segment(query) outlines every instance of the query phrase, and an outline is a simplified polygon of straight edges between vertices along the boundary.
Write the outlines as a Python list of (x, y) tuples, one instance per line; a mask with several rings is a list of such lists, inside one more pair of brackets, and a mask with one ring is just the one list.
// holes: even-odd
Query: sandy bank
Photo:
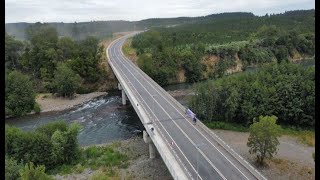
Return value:
[(62, 111), (71, 109), (83, 104), (93, 99), (107, 94), (107, 92), (91, 92), (93, 93), (85, 94), (76, 94), (74, 98), (72, 99), (64, 98), (60, 97), (56, 97), (49, 93), (41, 94), (39, 94), (36, 98), (36, 102), (40, 105), (41, 111), (41, 113), (47, 112)]

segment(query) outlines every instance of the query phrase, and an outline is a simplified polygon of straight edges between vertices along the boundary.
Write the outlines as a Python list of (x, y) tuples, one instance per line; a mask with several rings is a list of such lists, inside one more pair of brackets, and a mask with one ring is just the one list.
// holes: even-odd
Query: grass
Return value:
[[(309, 130), (292, 127), (282, 127), (282, 130), (281, 135), (285, 135), (297, 138), (300, 143), (310, 146), (314, 147), (315, 145), (315, 134), (314, 130)], [(204, 124), (208, 127), (212, 129), (217, 129), (230, 130), (240, 132), (249, 132), (249, 128), (243, 125), (238, 124), (234, 123), (218, 121), (215, 121), (211, 122), (204, 122)]]
[(127, 168), (128, 166), (128, 159), (127, 155), (121, 153), (113, 150), (112, 146), (117, 146), (119, 144), (113, 145), (103, 147), (95, 146), (91, 146), (85, 149), (81, 149), (81, 156), (76, 165), (62, 165), (49, 172), (51, 174), (61, 174), (80, 173), (87, 168), (93, 169), (94, 170), (102, 168), (112, 169), (116, 168)]
[(125, 42), (122, 48), (123, 52), (127, 57), (134, 56), (136, 55), (135, 48), (134, 50), (131, 46), (132, 38), (128, 38)]
[(93, 180), (119, 180), (121, 179), (119, 173), (119, 171), (112, 169), (101, 169), (103, 170), (99, 170), (94, 173), (90, 179)]
[(208, 128), (213, 129), (218, 129), (229, 130), (241, 132), (247, 132), (249, 131), (248, 127), (246, 127), (242, 125), (234, 123), (219, 121), (213, 121), (211, 122), (204, 122), (204, 123)]
[(309, 130), (299, 129), (292, 127), (283, 127), (282, 130), (281, 134), (284, 135), (286, 135), (297, 138), (300, 143), (310, 146), (314, 147), (315, 145), (315, 134), (314, 130)]

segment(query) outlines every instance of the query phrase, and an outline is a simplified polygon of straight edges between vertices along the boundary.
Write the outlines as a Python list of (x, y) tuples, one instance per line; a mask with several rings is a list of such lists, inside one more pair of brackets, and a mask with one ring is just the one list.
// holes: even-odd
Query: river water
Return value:
[[(106, 95), (92, 100), (79, 107), (74, 110), (40, 115), (34, 115), (18, 118), (11, 118), (5, 121), (8, 124), (13, 125), (27, 131), (32, 130), (41, 125), (58, 120), (63, 120), (69, 123), (75, 122), (79, 123), (82, 127), (78, 136), (79, 144), (82, 146), (86, 146), (96, 144), (109, 143), (115, 140), (123, 140), (139, 135), (144, 128), (138, 116), (130, 104), (123, 106), (121, 104), (121, 95), (120, 91), (113, 91), (115, 92), (110, 92)], [(187, 83), (177, 84), (164, 87), (164, 89), (168, 91), (191, 88), (193, 84)], [(305, 67), (314, 66), (315, 62), (314, 59), (302, 62)], [(183, 99), (176, 99), (183, 104), (187, 102)]]
[(13, 125), (27, 131), (34, 129), (40, 125), (46, 124), (46, 123), (58, 120), (63, 120), (69, 123), (75, 122), (79, 123), (82, 127), (78, 137), (79, 143), (81, 146), (85, 146), (95, 144), (108, 143), (117, 140), (126, 139), (137, 135), (144, 128), (139, 118), (131, 105), (121, 106), (121, 97), (119, 92), (112, 92), (107, 95), (94, 99), (71, 111), (61, 112), (42, 115), (34, 115), (6, 120), (7, 124)]

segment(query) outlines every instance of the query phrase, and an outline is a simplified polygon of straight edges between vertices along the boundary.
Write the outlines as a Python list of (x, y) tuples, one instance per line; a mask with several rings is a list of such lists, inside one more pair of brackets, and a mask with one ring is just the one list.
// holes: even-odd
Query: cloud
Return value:
[(310, 9), (315, 8), (315, 0), (292, 0), (288, 1), (278, 0), (197, 0), (199, 1), (191, 0), (160, 0), (156, 1), (152, 0), (67, 0), (69, 1), (61, 0), (5, 0), (5, 19), (6, 23), (15, 22), (72, 22), (77, 21), (77, 22), (97, 20), (131, 20), (131, 21), (149, 18), (170, 17), (191, 16), (202, 16), (216, 13), (242, 11), (247, 12), (252, 12), (257, 15), (263, 15), (267, 13), (279, 13), (287, 10), (306, 9)]

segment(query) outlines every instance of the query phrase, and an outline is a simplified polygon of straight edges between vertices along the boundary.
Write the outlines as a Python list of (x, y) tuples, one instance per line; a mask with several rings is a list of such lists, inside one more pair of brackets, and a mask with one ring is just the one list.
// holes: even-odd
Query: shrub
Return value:
[(72, 163), (78, 159), (80, 154), (78, 142), (77, 137), (79, 130), (79, 126), (73, 124), (68, 127), (62, 122), (49, 123), (51, 124), (42, 126), (33, 132), (25, 132), (17, 128), (6, 125), (5, 134), (5, 152), (10, 156), (20, 161), (27, 162), (32, 162), (37, 165), (45, 165), (49, 170), (63, 163), (68, 164)]
[(7, 156), (5, 156), (5, 180), (14, 180), (19, 178), (20, 176), (19, 171), (23, 166), (20, 164), (15, 160), (14, 159)]
[(20, 170), (21, 179), (24, 180), (53, 180), (53, 178), (46, 174), (45, 171), (45, 166), (42, 165), (35, 167), (33, 163), (31, 162), (27, 164), (26, 163), (25, 167)]
[(34, 106), (34, 110), (36, 114), (39, 114), (41, 111), (40, 105), (37, 103), (35, 103)]
[(46, 134), (50, 139), (51, 137), (54, 133), (54, 132), (58, 130), (63, 132), (68, 130), (68, 126), (66, 122), (62, 120), (57, 120), (59, 121), (50, 122), (44, 125), (37, 127), (35, 131), (41, 133)]

